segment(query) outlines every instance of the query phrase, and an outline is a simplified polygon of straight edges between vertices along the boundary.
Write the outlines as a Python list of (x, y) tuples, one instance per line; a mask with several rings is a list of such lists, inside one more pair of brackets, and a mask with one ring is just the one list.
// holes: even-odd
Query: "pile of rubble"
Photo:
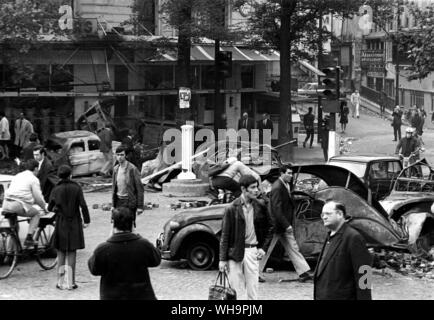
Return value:
[(179, 200), (179, 202), (169, 205), (172, 210), (182, 209), (193, 208), (203, 207), (208, 205), (208, 201), (200, 200)]
[(374, 252), (374, 267), (380, 269), (389, 268), (393, 270), (398, 273), (405, 275), (414, 276), (420, 278), (434, 279), (434, 248), (432, 248), (429, 254), (419, 255), (407, 253), (402, 253), (391, 251), (382, 250), (381, 252)]

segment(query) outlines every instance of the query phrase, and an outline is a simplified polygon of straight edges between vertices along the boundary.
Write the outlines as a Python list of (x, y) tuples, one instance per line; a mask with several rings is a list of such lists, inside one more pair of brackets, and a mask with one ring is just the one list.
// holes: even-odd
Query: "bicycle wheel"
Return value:
[(11, 274), (15, 267), (17, 263), (18, 259), (18, 255), (19, 245), (15, 236), (9, 231), (1, 231), (0, 234), (0, 279), (5, 279)]
[(57, 262), (57, 254), (55, 250), (52, 245), (52, 233), (44, 228), (38, 228), (36, 234), (35, 239), (38, 243), (36, 250), (36, 259), (38, 263), (43, 269), (48, 270), (52, 269), (56, 266)]

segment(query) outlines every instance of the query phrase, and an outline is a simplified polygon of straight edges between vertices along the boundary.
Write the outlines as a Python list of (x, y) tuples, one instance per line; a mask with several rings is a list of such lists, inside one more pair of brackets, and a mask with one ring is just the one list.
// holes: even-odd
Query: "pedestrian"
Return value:
[(397, 105), (394, 110), (392, 114), (393, 119), (391, 125), (393, 127), (394, 135), (394, 139), (393, 141), (401, 140), (401, 134), (402, 116), (403, 114), (399, 106), (400, 105)]
[(21, 159), (22, 161), (26, 161), (34, 158), (33, 152), (35, 147), (39, 145), (38, 135), (36, 133), (32, 133), (29, 137), (29, 141), (23, 148), (21, 152)]
[(353, 111), (352, 116), (354, 119), (354, 111), (357, 118), (359, 118), (360, 114), (359, 115), (360, 104), (360, 95), (358, 90), (354, 90), (356, 91), (352, 94), (351, 93), (350, 99), (352, 106), (352, 111)]
[(135, 152), (134, 145), (134, 138), (133, 140), (134, 135), (134, 131), (133, 129), (129, 129), (127, 135), (123, 138), (121, 143), (125, 146), (126, 150), (125, 149), (126, 155), (126, 159), (137, 167), (138, 164), (137, 159)]
[(8, 146), (10, 138), (11, 138), (10, 135), (9, 122), (5, 115), (4, 111), (0, 111), (0, 146), (1, 150), (0, 155), (1, 156), (0, 160), (8, 159), (9, 157), (9, 150)]
[(249, 116), (247, 112), (244, 112), (242, 117), (243, 118), (239, 120), (238, 125), (238, 130), (245, 129), (248, 131), (249, 135), (249, 138), (251, 135), (251, 130), (255, 128), (255, 125), (253, 120), (249, 118)]
[(86, 228), (90, 222), (90, 218), (88, 208), (86, 204), (81, 186), (77, 183), (71, 180), (71, 168), (66, 165), (61, 165), (58, 170), (59, 182), (55, 187), (52, 192), (49, 203), (48, 210), (56, 213), (55, 219), (55, 228), (53, 234), (53, 246), (57, 251), (57, 280), (56, 289), (77, 289), (76, 279), (75, 277), (76, 271), (76, 250), (85, 248), (85, 244), (83, 228)]
[(303, 143), (303, 147), (305, 148), (306, 147), (306, 143), (309, 139), (310, 137), (310, 148), (313, 148), (312, 143), (313, 145), (314, 133), (314, 123), (315, 117), (312, 112), (314, 108), (310, 107), (308, 108), (308, 112), (303, 118), (303, 122), (306, 132), (306, 137)]
[(410, 121), (411, 127), (416, 128), (416, 133), (417, 131), (418, 135), (422, 135), (423, 133), (423, 119), (417, 107), (415, 106), (413, 107), (415, 107), (412, 111)]
[(385, 91), (382, 91), (380, 95), (380, 116), (381, 118), (385, 117), (385, 112), (387, 104), (387, 95)]
[(57, 184), (59, 180), (56, 174), (56, 171), (51, 162), (48, 158), (46, 150), (42, 145), (36, 145), (33, 150), (33, 156), (36, 161), (38, 161), (39, 166), (38, 174), (37, 176), (40, 182), (42, 193), (46, 202), (49, 202), (51, 192), (56, 184)]
[(343, 133), (345, 133), (347, 122), (348, 124), (348, 118), (349, 110), (346, 101), (341, 101), (339, 117), (340, 117), (341, 131)]
[(321, 139), (321, 146), (323, 150), (323, 153), (325, 161), (326, 163), (328, 160), (328, 150), (329, 130), (329, 123), (330, 119), (329, 115), (324, 115), (324, 117), (321, 121), (320, 125)]
[(23, 147), (25, 146), (29, 139), (30, 135), (30, 134), (34, 132), (33, 127), (33, 126), (30, 121), (26, 119), (24, 113), (22, 113), (24, 112), (20, 113), (19, 117), (15, 122), (14, 130), (15, 132), (15, 136), (14, 145), (16, 150), (15, 151), (15, 156), (19, 156)]
[(366, 247), (366, 242), (359, 232), (357, 231), (348, 224), (349, 218), (347, 215), (345, 206), (341, 203), (333, 200), (329, 200), (323, 205), (321, 216), (325, 227), (330, 230), (325, 241), (319, 257), (314, 276), (314, 300), (371, 300), (372, 258)]
[(113, 134), (110, 128), (110, 124), (107, 124), (99, 131), (98, 136), (100, 139), (100, 151), (103, 153), (105, 162), (100, 171), (100, 175), (104, 176), (105, 177), (110, 177), (111, 175), (110, 174), (113, 169), (113, 153), (112, 148)]
[(419, 115), (421, 119), (421, 122), (420, 129), (419, 131), (421, 136), (423, 133), (423, 128), (427, 114), (425, 111), (423, 106), (420, 106), (420, 108), (418, 110)]
[(24, 171), (17, 174), (12, 178), (9, 188), (6, 190), (2, 208), (4, 212), (10, 212), (18, 214), (16, 215), (30, 218), (28, 232), (24, 242), (25, 247), (32, 247), (38, 244), (34, 241), (33, 237), (40, 220), (40, 212), (34, 205), (36, 204), (46, 212), (47, 206), (42, 195), (39, 179), (37, 177), (39, 164), (36, 160), (31, 159), (24, 163), (23, 162)]
[(113, 210), (112, 220), (113, 219), (114, 234), (108, 240), (97, 247), (88, 261), (88, 266), (92, 275), (101, 276), (100, 285), (100, 300), (157, 300), (151, 283), (148, 267), (155, 267), (159, 265), (161, 261), (160, 252), (155, 248), (153, 244), (139, 235), (132, 232), (134, 217), (127, 208), (122, 207)]
[[(395, 154), (399, 154), (400, 149), (403, 157), (409, 157), (413, 154), (414, 155), (415, 154), (418, 149), (419, 141), (413, 136), (414, 128), (408, 127), (406, 130), (406, 136), (399, 141), (396, 147)], [(409, 159), (409, 164), (411, 164), (415, 162), (415, 160), (414, 156), (413, 157)]]
[(301, 254), (295, 238), (293, 226), (294, 216), (296, 212), (296, 206), (291, 195), (293, 180), (292, 166), (289, 164), (281, 165), (280, 172), (280, 177), (274, 182), (270, 193), (269, 210), (272, 218), (275, 236), (277, 236), (289, 257), (299, 277), (299, 281), (304, 282), (313, 278), (308, 272), (310, 268), (302, 254)]
[(259, 184), (256, 178), (250, 175), (242, 175), (239, 181), (242, 192), (241, 196), (235, 200), (225, 209), (222, 224), (222, 228), (220, 240), (219, 263), (219, 270), (222, 272), (227, 271), (230, 285), (235, 289), (238, 299), (258, 300), (259, 260), (262, 259), (270, 244), (273, 230), (269, 214), (265, 204), (257, 200), (259, 193)]
[(134, 219), (133, 220), (134, 227), (136, 227), (135, 221), (136, 219), (136, 212), (139, 216), (143, 212), (144, 204), (144, 190), (143, 185), (140, 179), (140, 173), (134, 165), (126, 159), (126, 147), (122, 145), (116, 148), (116, 156), (118, 163), (114, 168), (112, 179), (112, 202), (114, 208), (125, 207), (129, 209)]
[(269, 133), (270, 139), (274, 129), (273, 124), (273, 123), (270, 119), (270, 115), (267, 113), (263, 113), (262, 118), (262, 120), (259, 120), (257, 123), (257, 127), (259, 131), (259, 143), (266, 144), (271, 144), (271, 141), (264, 141), (264, 130), (269, 130)]

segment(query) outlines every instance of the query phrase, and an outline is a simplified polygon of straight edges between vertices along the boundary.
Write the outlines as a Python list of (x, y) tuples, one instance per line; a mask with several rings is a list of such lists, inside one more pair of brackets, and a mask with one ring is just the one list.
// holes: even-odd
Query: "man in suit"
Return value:
[(371, 300), (371, 284), (372, 272), (371, 268), (372, 262), (372, 257), (367, 249), (364, 238), (354, 229), (346, 223), (347, 216), (345, 207), (342, 203), (332, 200), (328, 200), (323, 207), (321, 216), (324, 222), (324, 226), (330, 230), (328, 234), (320, 255), (314, 275), (314, 300)]
[(15, 121), (14, 131), (15, 129), (15, 138), (14, 143), (16, 151), (16, 154), (18, 157), (22, 149), (28, 141), (30, 136), (30, 134), (34, 132), (33, 126), (29, 120), (25, 119), (25, 117), (24, 113), (20, 113), (20, 114), (19, 118)]
[(249, 117), (247, 112), (244, 112), (243, 115), (242, 119), (239, 120), (238, 125), (238, 130), (245, 129), (248, 131), (250, 137), (251, 133), (251, 130), (254, 129), (254, 121), (251, 119)]
[[(271, 120), (270, 121), (270, 116), (268, 113), (264, 113), (263, 115), (263, 119), (258, 121), (257, 123), (257, 127), (259, 130), (259, 143), (268, 143), (268, 141), (263, 141), (263, 136), (264, 130), (268, 129), (272, 131), (270, 131), (270, 136), (272, 135), (273, 131), (273, 124)], [(270, 143), (272, 142), (270, 141), (269, 141)]]
[(39, 166), (39, 170), (37, 176), (40, 182), (40, 185), (44, 199), (48, 204), (50, 196), (52, 190), (59, 180), (56, 174), (55, 168), (53, 166), (51, 162), (47, 157), (46, 150), (41, 145), (37, 145), (33, 150), (33, 156), (36, 161), (38, 161)]
[(308, 272), (310, 268), (302, 254), (301, 254), (294, 235), (293, 224), (294, 216), (296, 208), (290, 193), (291, 192), (292, 178), (293, 180), (291, 165), (287, 164), (282, 166), (280, 169), (281, 176), (274, 183), (271, 190), (269, 203), (270, 211), (274, 227), (275, 237), (276, 235), (289, 256), (296, 271), (299, 276), (299, 281), (304, 282), (313, 278)]

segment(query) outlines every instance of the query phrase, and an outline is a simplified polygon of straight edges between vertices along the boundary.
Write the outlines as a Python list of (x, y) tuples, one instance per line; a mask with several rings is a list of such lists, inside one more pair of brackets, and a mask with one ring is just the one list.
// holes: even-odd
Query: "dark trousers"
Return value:
[(228, 177), (222, 176), (216, 176), (212, 178), (212, 186), (216, 189), (223, 189), (230, 190), (233, 194), (235, 197), (239, 197), (241, 194), (241, 189), (239, 183), (234, 180)]
[(323, 148), (323, 153), (325, 161), (326, 163), (328, 160), (328, 147), (326, 148), (323, 147), (322, 150)]
[(130, 213), (133, 217), (133, 223), (134, 229), (136, 226), (136, 214), (137, 208), (130, 208), (129, 206), (128, 199), (123, 199), (117, 198), (115, 209), (116, 208), (124, 207), (129, 209)]
[(304, 142), (304, 146), (306, 143), (309, 139), (310, 137), (310, 146), (312, 146), (314, 137), (314, 131), (310, 130), (306, 131), (306, 135), (307, 135), (305, 140)]
[(398, 126), (393, 126), (394, 132), (394, 138), (396, 141), (398, 136), (398, 141), (401, 140), (401, 127), (400, 125)]

